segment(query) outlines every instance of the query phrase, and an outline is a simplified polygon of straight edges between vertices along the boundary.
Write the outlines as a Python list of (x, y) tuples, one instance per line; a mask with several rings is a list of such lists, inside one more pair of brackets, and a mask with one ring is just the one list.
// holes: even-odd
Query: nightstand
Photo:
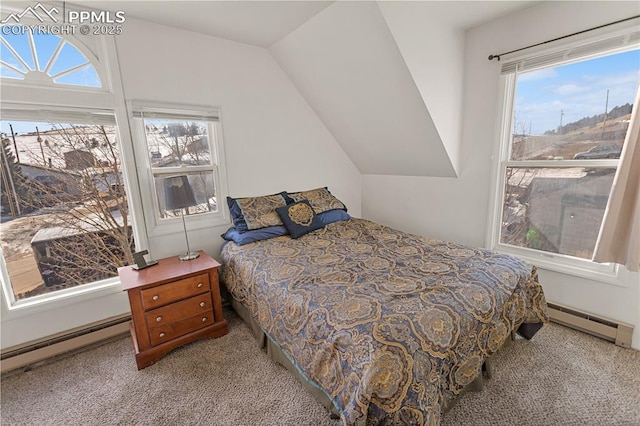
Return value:
[(189, 342), (204, 338), (216, 338), (227, 334), (228, 330), (227, 322), (223, 319), (217, 268), (221, 265), (202, 250), (197, 260), (181, 261), (176, 256), (160, 260), (157, 265), (138, 271), (129, 266), (118, 268), (122, 288), (128, 292), (132, 315), (131, 332), (138, 369), (142, 369), (155, 363), (170, 351)]

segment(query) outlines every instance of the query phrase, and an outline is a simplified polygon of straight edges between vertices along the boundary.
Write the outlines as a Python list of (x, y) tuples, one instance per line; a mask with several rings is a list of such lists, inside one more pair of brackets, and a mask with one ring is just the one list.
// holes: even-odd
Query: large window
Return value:
[(520, 254), (588, 268), (599, 268), (590, 262), (623, 146), (637, 88), (640, 69), (640, 49), (636, 46), (605, 50), (606, 46), (615, 44), (606, 42), (593, 44), (503, 64), (506, 105), (503, 126), (503, 139), (499, 173), (499, 188), (494, 241), (497, 246)]
[(144, 142), (144, 148), (140, 152), (148, 163), (148, 180), (151, 191), (147, 194), (146, 201), (150, 211), (156, 211), (155, 220), (149, 232), (154, 234), (173, 218), (180, 216), (180, 212), (171, 210), (166, 208), (164, 182), (165, 178), (178, 175), (186, 175), (193, 190), (197, 205), (185, 209), (185, 213), (189, 219), (214, 218), (214, 221), (226, 221), (225, 210), (219, 204), (223, 199), (225, 192), (221, 134), (219, 124), (220, 119), (216, 111), (201, 111), (170, 108), (162, 108), (133, 105), (133, 117), (138, 123), (138, 135)]
[[(24, 299), (117, 276), (117, 267), (131, 263), (134, 241), (123, 177), (117, 130), (113, 116), (102, 114), (97, 123), (52, 121), (48, 123), (18, 120), (4, 120), (0, 122), (2, 130), (2, 175), (0, 180), (2, 216), (0, 227), (0, 241), (15, 300)], [(60, 116), (71, 115), (67, 112)]]

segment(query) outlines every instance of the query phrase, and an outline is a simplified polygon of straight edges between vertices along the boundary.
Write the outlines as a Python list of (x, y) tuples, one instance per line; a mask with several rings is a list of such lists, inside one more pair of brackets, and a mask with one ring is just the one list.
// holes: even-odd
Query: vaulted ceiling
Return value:
[(421, 2), (363, 1), (359, 2), (295, 1), (190, 1), (170, 2), (128, 1), (77, 1), (86, 8), (126, 11), (128, 16), (267, 48), (362, 174), (452, 177), (459, 175), (460, 126), (462, 111), (464, 56), (464, 33), (466, 29), (530, 5), (531, 1), (427, 1)]

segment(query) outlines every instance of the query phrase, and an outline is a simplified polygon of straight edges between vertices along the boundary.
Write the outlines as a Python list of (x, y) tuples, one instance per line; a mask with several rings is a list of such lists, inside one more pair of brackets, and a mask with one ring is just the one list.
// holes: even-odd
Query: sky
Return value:
[(617, 54), (520, 74), (517, 81), (514, 117), (516, 132), (520, 132), (523, 127), (528, 134), (531, 127), (531, 134), (542, 134), (546, 131), (555, 129), (560, 125), (561, 113), (563, 125), (588, 117), (604, 113), (607, 102), (607, 90), (609, 90), (608, 111), (615, 107), (628, 103), (633, 104), (638, 86), (640, 71), (640, 49)]

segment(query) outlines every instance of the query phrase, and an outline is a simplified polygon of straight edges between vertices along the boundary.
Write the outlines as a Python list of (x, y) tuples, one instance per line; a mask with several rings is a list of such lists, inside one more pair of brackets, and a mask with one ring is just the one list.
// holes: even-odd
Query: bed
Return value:
[[(340, 220), (326, 219), (314, 230), (294, 238), (286, 233), (247, 243), (228, 242), (222, 249), (221, 280), (238, 312), (266, 339), (284, 363), (294, 367), (316, 396), (329, 403), (345, 425), (385, 424), (438, 425), (444, 409), (481, 374), (484, 362), (506, 342), (513, 332), (519, 329), (530, 338), (548, 319), (544, 294), (538, 282), (535, 267), (505, 254), (404, 233), (376, 223), (342, 214)], [(290, 198), (285, 192), (282, 197), (286, 206), (304, 201), (304, 197)], [(258, 210), (271, 213), (270, 208), (285, 209), (277, 199), (276, 206), (263, 203)], [(277, 219), (273, 217), (255, 226), (276, 227)], [(322, 204), (310, 197), (312, 210), (323, 210)], [(345, 210), (332, 203), (322, 213)], [(251, 210), (245, 202), (244, 212)]]

